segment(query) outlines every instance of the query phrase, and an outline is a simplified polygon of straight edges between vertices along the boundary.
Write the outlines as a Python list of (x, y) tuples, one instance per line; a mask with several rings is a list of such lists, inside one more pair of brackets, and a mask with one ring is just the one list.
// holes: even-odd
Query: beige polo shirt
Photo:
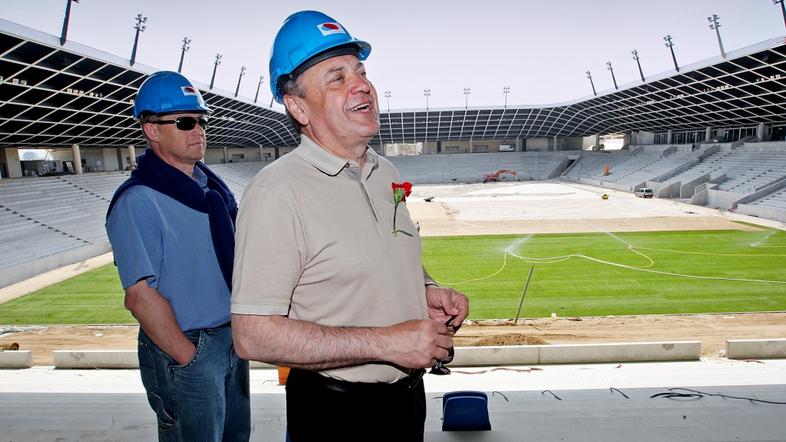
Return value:
[[(324, 150), (303, 135), (301, 145), (260, 172), (245, 189), (238, 217), (231, 312), (236, 314), (279, 315), (329, 326), (387, 326), (408, 320), (428, 318), (421, 254), (421, 241), (404, 202), (398, 206), (396, 227), (413, 235), (393, 234), (394, 201), (391, 183), (402, 181), (394, 165), (367, 148), (363, 169)], [(392, 382), (406, 375), (403, 371), (386, 364), (366, 364), (358, 366), (324, 371), (324, 375), (355, 382)]]

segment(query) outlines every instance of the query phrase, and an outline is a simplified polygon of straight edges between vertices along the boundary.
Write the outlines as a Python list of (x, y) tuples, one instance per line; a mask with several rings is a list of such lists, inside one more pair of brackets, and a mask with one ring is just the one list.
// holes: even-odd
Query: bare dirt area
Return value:
[[(772, 338), (786, 338), (786, 312), (774, 313), (707, 314), (695, 315), (653, 315), (606, 317), (522, 319), (517, 326), (510, 320), (468, 321), (460, 330), (455, 339), (456, 346), (523, 345), (546, 344), (579, 344), (625, 342), (670, 341), (701, 341), (703, 357), (722, 357), (727, 339)], [(53, 365), (52, 350), (81, 350), (136, 349), (137, 326), (37, 326), (33, 327), (9, 327), (0, 331), (0, 350), (16, 342), (21, 350), (32, 350), (35, 365)]]

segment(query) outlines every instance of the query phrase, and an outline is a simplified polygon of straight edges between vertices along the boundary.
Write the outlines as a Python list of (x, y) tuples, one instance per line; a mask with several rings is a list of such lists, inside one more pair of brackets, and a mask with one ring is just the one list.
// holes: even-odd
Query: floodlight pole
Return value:
[(671, 36), (667, 34), (667, 35), (663, 37), (663, 39), (666, 43), (665, 42), (665, 46), (669, 48), (670, 50), (674, 65), (676, 71), (678, 72), (680, 71), (675, 55), (673, 48), (673, 44)]
[(190, 47), (191, 39), (187, 37), (184, 37), (182, 41), (183, 45), (181, 47), (181, 54), (177, 73), (180, 73), (182, 70), (183, 63), (184, 59), (184, 56), (185, 52), (189, 51)]
[(221, 64), (222, 54), (218, 53), (215, 58), (214, 64), (214, 68), (212, 73), (210, 85), (209, 89), (212, 90), (214, 85), (215, 75), (216, 77), (217, 66)]
[(429, 89), (424, 89), (424, 94), (426, 102), (426, 112), (428, 112), (429, 108), (429, 97), (431, 93), (431, 90)]
[(254, 100), (254, 103), (256, 103), (259, 95), (260, 89), (264, 79), (264, 75), (260, 75), (256, 92)]
[(130, 65), (133, 66), (135, 62), (137, 52), (138, 44), (140, 33), (146, 31), (146, 26), (143, 24), (147, 22), (148, 17), (144, 16), (140, 12), (135, 18), (136, 22), (137, 22), (134, 28), (136, 32), (130, 60)]
[(613, 69), (612, 64), (610, 61), (607, 61), (606, 66), (607, 64), (607, 68), (610, 72), (612, 77), (615, 90), (618, 90), (618, 86), (616, 80)]
[(240, 72), (235, 92), (234, 97), (237, 98), (242, 79), (245, 74), (246, 68), (245, 66), (242, 66)]
[(784, 21), (784, 25), (786, 28), (786, 5), (784, 5), (784, 0), (773, 0), (773, 4), (775, 5), (779, 4), (781, 5), (781, 9)]
[(645, 82), (645, 78), (640, 64), (638, 51), (634, 49), (634, 50), (631, 51), (632, 56), (633, 54), (633, 59), (636, 61), (640, 75), (642, 82)]
[(390, 105), (391, 91), (387, 90), (389, 91), (384, 91), (384, 95), (386, 99), (387, 103), (387, 112), (389, 115), (390, 111)]
[(592, 89), (594, 96), (598, 96), (597, 95), (593, 80), (592, 79), (591, 73), (588, 69), (585, 73), (586, 73), (586, 76), (589, 80), (591, 84)]
[(725, 59), (726, 56), (719, 31), (719, 27), (721, 27), (720, 23), (718, 22), (719, 18), (718, 14), (714, 14), (710, 17), (707, 17), (709, 24), (710, 29), (714, 29), (715, 30), (719, 46), (721, 57)]
[(67, 39), (67, 35), (70, 18), (71, 10), (71, 3), (74, 2), (78, 4), (79, 0), (66, 0), (66, 8), (63, 23), (60, 39), (60, 46), (64, 45)]
[(510, 88), (509, 86), (505, 86), (504, 88), (503, 86), (503, 93), (505, 98), (504, 101), (504, 105), (503, 109), (506, 109), (507, 105), (507, 99), (508, 95), (510, 92)]
[(471, 93), (471, 89), (469, 88), (465, 88), (464, 87), (463, 92), (465, 96), (465, 112), (468, 108), (468, 97)]

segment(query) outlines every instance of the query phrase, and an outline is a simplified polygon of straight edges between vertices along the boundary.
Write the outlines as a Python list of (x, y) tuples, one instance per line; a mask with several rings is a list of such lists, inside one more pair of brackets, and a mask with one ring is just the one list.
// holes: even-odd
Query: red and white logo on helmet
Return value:
[(199, 94), (197, 89), (195, 87), (191, 86), (182, 86), (181, 89), (183, 93), (184, 96), (196, 96)]
[(340, 24), (336, 22), (328, 22), (317, 25), (318, 30), (320, 31), (323, 36), (326, 36), (334, 34), (346, 34), (346, 32)]

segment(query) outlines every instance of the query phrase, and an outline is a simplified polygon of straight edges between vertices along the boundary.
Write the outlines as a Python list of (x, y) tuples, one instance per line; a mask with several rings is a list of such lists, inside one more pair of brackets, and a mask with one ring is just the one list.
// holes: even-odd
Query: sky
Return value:
[[(682, 66), (719, 55), (716, 33), (709, 28), (707, 16), (718, 14), (722, 41), (727, 52), (786, 34), (781, 8), (770, 0), (547, 0), (416, 0), (383, 1), (369, 0), (335, 0), (331, 1), (193, 0), (182, 2), (155, 0), (82, 0), (73, 4), (68, 39), (125, 58), (131, 58), (136, 14), (147, 16), (146, 30), (140, 36), (137, 61), (155, 68), (177, 70), (183, 37), (191, 38), (191, 48), (185, 55), (183, 73), (194, 81), (209, 84), (217, 52), (224, 56), (216, 74), (215, 87), (234, 93), (242, 65), (247, 68), (239, 94), (253, 100), (260, 75), (265, 75), (258, 103), (268, 106), (271, 100), (267, 68), (272, 42), (285, 17), (300, 10), (321, 10), (342, 24), (352, 35), (373, 45), (366, 65), (369, 78), (377, 88), (381, 110), (423, 109), (426, 105), (425, 89), (429, 89), (429, 109), (502, 106), (506, 97), (502, 89), (508, 86), (507, 105), (539, 105), (563, 102), (591, 96), (592, 90), (584, 71), (590, 70), (598, 92), (614, 88), (606, 63), (611, 61), (618, 85), (639, 81), (639, 72), (630, 50), (638, 50), (645, 77), (674, 69), (672, 59), (662, 37), (672, 35), (677, 62)], [(0, 18), (59, 36), (67, 0), (0, 0)]]

